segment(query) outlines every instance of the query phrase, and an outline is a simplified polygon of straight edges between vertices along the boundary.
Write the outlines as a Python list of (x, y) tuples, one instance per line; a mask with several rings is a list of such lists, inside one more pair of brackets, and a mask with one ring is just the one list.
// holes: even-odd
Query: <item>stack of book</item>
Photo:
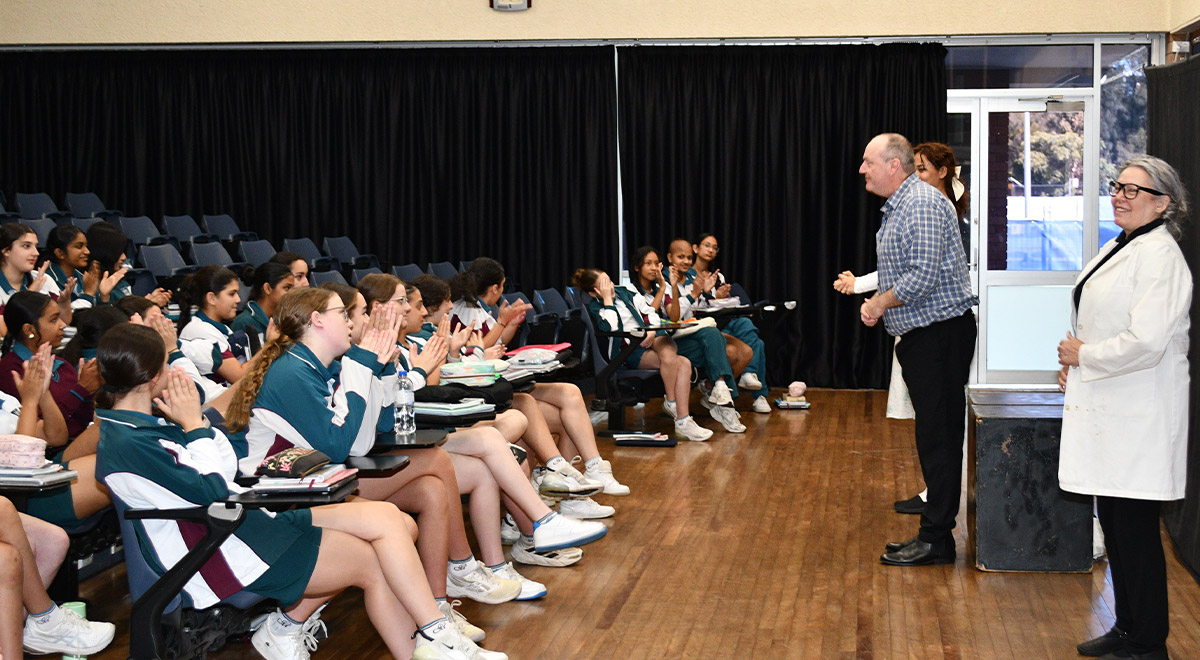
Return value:
[(42, 466), (34, 468), (23, 467), (19, 468), (11, 467), (0, 468), (0, 486), (38, 488), (73, 481), (78, 477), (77, 472), (66, 469), (61, 465), (46, 460)]
[(486, 362), (464, 362), (443, 365), (441, 369), (441, 380), (443, 384), (455, 384), (473, 386), (484, 386), (493, 384), (497, 378), (494, 366)]
[(811, 407), (811, 403), (807, 401), (804, 396), (800, 396), (782, 395), (776, 399), (776, 404), (779, 409), (807, 409)]
[(352, 468), (348, 468), (342, 464), (331, 464), (307, 476), (298, 478), (284, 478), (262, 477), (252, 487), (253, 491), (260, 494), (306, 492), (330, 492), (355, 477), (359, 470)]
[(467, 398), (453, 403), (419, 401), (414, 404), (414, 413), (420, 415), (427, 415), (443, 417), (454, 417), (495, 411), (495, 404), (487, 403), (481, 398)]

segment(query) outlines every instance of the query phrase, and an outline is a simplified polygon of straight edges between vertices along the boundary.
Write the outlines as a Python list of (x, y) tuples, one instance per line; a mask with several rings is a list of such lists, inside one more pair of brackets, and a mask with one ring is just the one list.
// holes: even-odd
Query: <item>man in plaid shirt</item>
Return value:
[(867, 145), (859, 172), (864, 175), (867, 191), (885, 198), (882, 226), (877, 234), (878, 293), (864, 302), (859, 313), (865, 326), (875, 326), (881, 318), (888, 333), (902, 338), (895, 349), (915, 412), (917, 449), (929, 495), (917, 536), (907, 541), (887, 544), (882, 563), (904, 566), (954, 562), (955, 556), (954, 529), (962, 485), (961, 473), (966, 384), (976, 336), (976, 320), (971, 308), (978, 303), (971, 289), (955, 208), (941, 192), (917, 178), (910, 142), (898, 134), (880, 134)]

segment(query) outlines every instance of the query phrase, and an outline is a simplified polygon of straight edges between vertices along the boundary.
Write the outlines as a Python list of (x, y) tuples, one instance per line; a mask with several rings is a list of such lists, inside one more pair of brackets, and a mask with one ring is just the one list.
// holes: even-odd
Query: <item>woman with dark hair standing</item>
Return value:
[[(240, 298), (238, 277), (234, 272), (222, 266), (210, 265), (201, 268), (184, 280), (179, 290), (180, 317), (179, 322), (179, 337), (184, 354), (194, 362), (202, 374), (222, 385), (234, 384), (243, 376), (245, 369), (229, 340), (234, 331), (227, 325), (236, 318)], [(196, 306), (198, 310), (195, 316), (191, 315), (191, 306)]]
[(1079, 654), (1114, 659), (1166, 660), (1169, 619), (1166, 569), (1159, 522), (1161, 503), (1184, 498), (1187, 479), (1189, 385), (1189, 316), (1193, 287), (1192, 274), (1178, 244), (1188, 213), (1188, 195), (1173, 167), (1157, 157), (1138, 156), (1125, 163), (1110, 190), (1115, 223), (1124, 231), (1107, 244), (1080, 272), (1074, 287), (1071, 311), (1072, 330), (1059, 345), (1059, 385), (1065, 392), (1059, 462), (1059, 486), (1065, 491), (1094, 496), (1109, 560), (1117, 618), (1111, 631), (1077, 646)]

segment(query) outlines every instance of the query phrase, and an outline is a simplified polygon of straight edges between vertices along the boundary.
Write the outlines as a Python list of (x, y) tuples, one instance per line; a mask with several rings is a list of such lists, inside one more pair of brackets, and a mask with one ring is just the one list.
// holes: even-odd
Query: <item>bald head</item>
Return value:
[(877, 136), (870, 141), (865, 149), (859, 171), (864, 177), (867, 191), (885, 198), (890, 197), (909, 175), (915, 171), (914, 156), (910, 143), (904, 136), (893, 133), (884, 133)]

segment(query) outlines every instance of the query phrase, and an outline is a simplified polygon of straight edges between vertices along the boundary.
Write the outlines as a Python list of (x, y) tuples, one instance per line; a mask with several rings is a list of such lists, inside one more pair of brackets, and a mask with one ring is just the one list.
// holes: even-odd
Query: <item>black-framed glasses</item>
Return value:
[(1125, 198), (1131, 200), (1135, 199), (1140, 192), (1145, 192), (1157, 196), (1161, 196), (1167, 194), (1160, 191), (1150, 188), (1130, 183), (1123, 183), (1114, 181), (1110, 181), (1110, 196), (1115, 197), (1119, 194), (1123, 194)]

